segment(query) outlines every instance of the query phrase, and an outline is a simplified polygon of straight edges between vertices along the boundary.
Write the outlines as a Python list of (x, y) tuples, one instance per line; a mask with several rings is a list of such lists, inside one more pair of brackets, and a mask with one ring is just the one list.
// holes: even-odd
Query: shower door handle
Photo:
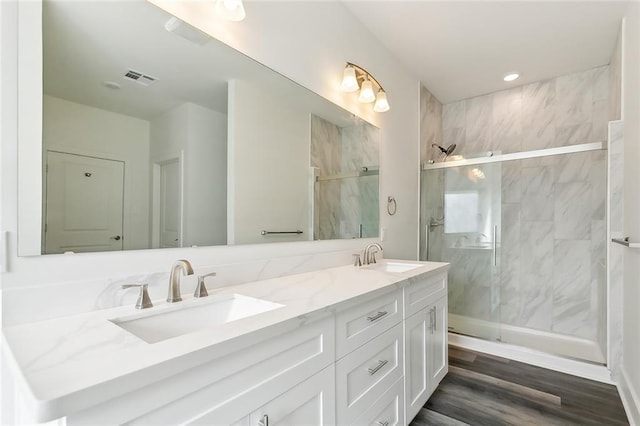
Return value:
[(494, 225), (493, 230), (493, 251), (492, 255), (493, 261), (493, 266), (497, 266), (497, 225)]

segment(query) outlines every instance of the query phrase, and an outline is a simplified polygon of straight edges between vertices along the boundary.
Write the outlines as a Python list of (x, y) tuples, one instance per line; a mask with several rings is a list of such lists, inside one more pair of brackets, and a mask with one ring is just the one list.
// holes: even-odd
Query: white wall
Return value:
[(45, 95), (43, 99), (43, 145), (45, 150), (49, 150), (123, 161), (125, 165), (124, 212), (123, 232), (125, 249), (149, 248), (149, 122), (136, 118)]
[(151, 163), (159, 163), (174, 158), (179, 158), (183, 153), (183, 176), (184, 180), (183, 207), (183, 246), (206, 246), (226, 244), (226, 201), (227, 119), (226, 115), (192, 103), (185, 103), (151, 120)]
[[(212, 9), (208, 2), (181, 2), (150, 0), (155, 4), (277, 71), (341, 106), (367, 119), (381, 129), (381, 164), (380, 187), (381, 201), (393, 194), (398, 203), (397, 215), (387, 216), (385, 205), (381, 202), (380, 217), (381, 227), (386, 228), (384, 245), (386, 257), (417, 259), (418, 237), (419, 125), (419, 80), (404, 69), (390, 52), (386, 50), (366, 28), (339, 2), (251, 2), (246, 5), (247, 18), (240, 23), (223, 22), (213, 16)], [(358, 103), (357, 96), (340, 92), (339, 88), (345, 61), (351, 61), (368, 69), (384, 87), (388, 94), (391, 110), (385, 113), (373, 113), (371, 106)]]
[(226, 225), (227, 208), (226, 204), (227, 192), (226, 182), (227, 178), (227, 116), (192, 103), (189, 107), (189, 148), (185, 154), (185, 186), (188, 190), (185, 195), (185, 203), (187, 207), (185, 218), (185, 245), (200, 245), (198, 246), (225, 244), (227, 240)]
[[(309, 196), (310, 112), (294, 107), (289, 101), (280, 99), (267, 88), (262, 88), (241, 80), (231, 80), (229, 84), (229, 130), (228, 147), (229, 151), (228, 234), (229, 244), (241, 244), (307, 240), (311, 238), (308, 221)], [(276, 231), (302, 230), (304, 234), (294, 234), (263, 236), (261, 230)]]
[[(622, 117), (624, 121), (624, 150), (625, 154), (624, 165), (624, 224), (625, 234), (633, 241), (640, 241), (640, 169), (638, 165), (640, 161), (640, 2), (630, 2), (628, 11), (624, 24), (623, 53), (623, 104)], [(640, 250), (632, 250), (626, 249), (624, 260), (624, 281), (623, 292), (624, 296), (623, 317), (623, 366), (621, 371), (630, 391), (626, 402), (634, 401), (630, 413), (630, 424), (640, 424), (640, 271)]]

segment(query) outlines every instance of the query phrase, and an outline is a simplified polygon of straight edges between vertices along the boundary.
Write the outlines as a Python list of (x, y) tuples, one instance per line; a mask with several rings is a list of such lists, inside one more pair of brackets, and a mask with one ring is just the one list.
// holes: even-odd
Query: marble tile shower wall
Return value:
[(422, 163), (432, 160), (437, 160), (440, 155), (440, 151), (432, 147), (432, 144), (443, 145), (442, 132), (442, 126), (443, 106), (439, 100), (425, 87), (421, 85), (420, 108), (421, 119), (420, 128), (420, 158)]
[[(624, 238), (624, 124), (621, 120), (609, 123), (609, 173), (608, 178), (609, 194), (608, 209), (611, 238)], [(616, 243), (608, 242), (610, 251), (609, 256), (609, 286), (610, 306), (623, 306), (624, 247)], [(619, 379), (622, 353), (622, 333), (623, 321), (621, 308), (610, 312), (610, 319), (609, 328), (611, 335), (609, 339), (610, 343), (608, 361), (614, 379)]]
[(606, 284), (604, 277), (606, 258), (606, 151), (587, 152), (507, 162), (503, 163), (501, 263), (501, 322), (508, 324), (579, 337), (600, 342), (606, 301), (602, 294)]
[(443, 105), (442, 118), (443, 145), (457, 144), (456, 154), (471, 154), (489, 151), (499, 151), (509, 153), (606, 140), (609, 117), (609, 92), (610, 84), (609, 65), (560, 77)]
[[(378, 203), (378, 176), (366, 176), (357, 178), (346, 178), (319, 182), (314, 195), (316, 203), (314, 224), (316, 239), (329, 239), (354, 238), (360, 236), (360, 225), (362, 225), (362, 237), (373, 237), (378, 235), (379, 212)], [(311, 164), (318, 169), (318, 175), (325, 176), (360, 170), (363, 167), (378, 167), (379, 163), (378, 129), (368, 124), (360, 124), (342, 128), (319, 117), (311, 115)]]
[[(502, 175), (501, 302), (501, 322), (508, 324), (579, 337), (602, 343), (606, 311), (604, 295), (606, 251), (606, 151), (597, 151), (503, 163)], [(590, 70), (447, 104), (442, 107), (442, 145), (457, 144), (456, 154), (474, 154), (487, 151), (518, 152), (606, 140), (610, 109), (609, 89), (615, 86), (608, 65)], [(430, 206), (436, 216), (442, 207), (436, 202)], [(473, 308), (460, 306), (460, 312), (474, 312)], [(466, 297), (459, 297), (460, 303), (465, 303)], [(489, 313), (476, 312), (483, 318)], [(437, 249), (439, 241), (433, 241), (433, 246)], [(459, 265), (465, 270), (472, 266)]]

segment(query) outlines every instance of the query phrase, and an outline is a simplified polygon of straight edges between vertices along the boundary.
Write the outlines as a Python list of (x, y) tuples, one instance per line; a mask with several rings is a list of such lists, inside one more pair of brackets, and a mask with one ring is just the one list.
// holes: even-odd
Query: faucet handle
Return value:
[(137, 284), (126, 284), (122, 285), (123, 290), (124, 289), (135, 287), (139, 287), (140, 289), (139, 295), (135, 307), (137, 309), (144, 309), (152, 307), (153, 305), (150, 298), (148, 294), (148, 283), (141, 283)]
[(361, 257), (359, 253), (356, 253), (352, 255), (352, 256), (354, 260), (353, 265), (354, 267), (358, 267), (362, 266)]
[(194, 295), (195, 298), (206, 297), (208, 296), (208, 292), (205, 285), (205, 278), (211, 276), (216, 276), (216, 272), (213, 272), (208, 274), (202, 275), (198, 277), (198, 283), (195, 290)]

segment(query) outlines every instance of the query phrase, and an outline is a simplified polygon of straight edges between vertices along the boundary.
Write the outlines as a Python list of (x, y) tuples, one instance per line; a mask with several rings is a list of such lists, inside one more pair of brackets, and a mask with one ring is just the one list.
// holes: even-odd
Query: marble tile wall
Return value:
[[(440, 101), (425, 87), (421, 85), (420, 102), (420, 163), (423, 164), (430, 160), (436, 161), (440, 155), (440, 151), (432, 147), (432, 144), (442, 145), (442, 134), (443, 118), (442, 111), (443, 107)], [(420, 222), (420, 248), (419, 259), (427, 260), (427, 233), (426, 229), (430, 219), (443, 217), (443, 202), (442, 189), (444, 185), (444, 175), (442, 169), (425, 174), (421, 172), (421, 188), (420, 203), (421, 207)], [(432, 239), (429, 244), (435, 252), (439, 252), (442, 244), (441, 233), (431, 233)]]
[(516, 152), (606, 140), (609, 115), (610, 66), (603, 66), (585, 71), (446, 104), (442, 106), (442, 145), (457, 144), (456, 154), (475, 154), (487, 151)]
[[(606, 221), (607, 180), (606, 151), (594, 151), (502, 163), (501, 237), (500, 264), (500, 319), (502, 323), (583, 338), (597, 342), (604, 352), (606, 345)], [(516, 152), (606, 140), (613, 76), (615, 69), (606, 66), (443, 105), (442, 110), (442, 145), (457, 144), (455, 153), (471, 155), (487, 151)], [(472, 276), (485, 280), (485, 284), (455, 284), (455, 276), (451, 277), (450, 312), (489, 320), (496, 315), (489, 308), (487, 284), (492, 278), (480, 266), (479, 257), (445, 252), (450, 249), (440, 227), (429, 233), (429, 260), (448, 255), (456, 261), (461, 281), (469, 281)], [(438, 169), (422, 175), (422, 195), (421, 234), (432, 217), (440, 217), (443, 209), (443, 180)], [(427, 259), (426, 246), (421, 245), (421, 259)], [(424, 146), (427, 132), (421, 129)]]
[[(315, 188), (316, 214), (314, 220), (315, 239), (330, 239), (357, 238), (362, 230), (362, 237), (374, 237), (378, 235), (379, 219), (378, 194), (378, 176), (365, 176), (356, 178), (345, 178), (318, 182)], [(363, 167), (379, 169), (379, 129), (364, 122), (342, 128), (319, 117), (311, 115), (311, 165), (317, 169), (317, 175), (325, 176), (360, 170)]]
[(606, 284), (603, 273), (606, 262), (606, 218), (605, 213), (606, 191), (606, 151), (594, 151), (508, 162), (504, 163), (503, 182), (501, 254), (502, 322), (507, 324), (574, 336), (602, 343), (606, 309), (606, 298), (603, 294)]
[(609, 91), (610, 95), (609, 100), (609, 121), (621, 120), (622, 94), (622, 34), (620, 28), (613, 54), (610, 61), (610, 70)]
[[(624, 125), (622, 121), (614, 121), (609, 124), (608, 188), (609, 194), (609, 199), (607, 207), (609, 218), (609, 234), (607, 240), (609, 248), (609, 267), (608, 271), (610, 306), (623, 306), (624, 246), (610, 242), (610, 238), (624, 238), (624, 222), (623, 218), (624, 206), (623, 192), (624, 188), (624, 140), (623, 136)], [(609, 332), (609, 365), (614, 381), (618, 378), (620, 374), (622, 352), (622, 330), (623, 322), (621, 309), (614, 309), (609, 314), (609, 321), (608, 330), (601, 330), (602, 334)]]
[(420, 159), (422, 163), (432, 160), (437, 160), (440, 155), (440, 151), (432, 147), (432, 144), (443, 145), (442, 134), (443, 120), (442, 122), (443, 112), (443, 107), (440, 101), (425, 87), (421, 85), (420, 102), (420, 113), (421, 117), (420, 126)]

